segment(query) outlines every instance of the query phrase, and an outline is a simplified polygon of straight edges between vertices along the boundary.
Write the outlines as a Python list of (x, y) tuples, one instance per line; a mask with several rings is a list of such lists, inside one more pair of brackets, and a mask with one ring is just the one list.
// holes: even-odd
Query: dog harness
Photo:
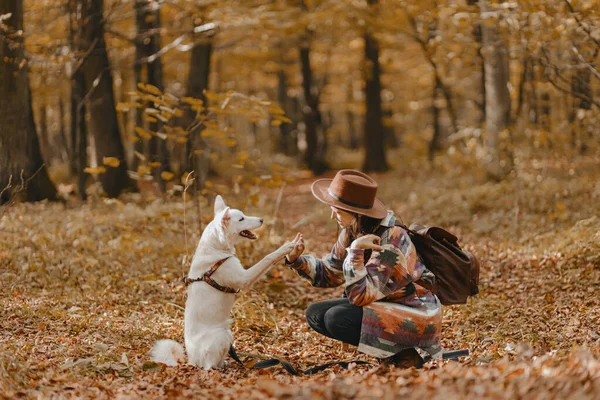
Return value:
[(222, 292), (226, 293), (230, 293), (234, 294), (240, 292), (238, 290), (218, 284), (216, 281), (211, 278), (211, 276), (229, 257), (228, 257), (219, 261), (215, 264), (206, 272), (200, 277), (192, 279), (186, 276), (183, 280), (186, 287), (195, 282), (203, 281), (214, 288)]

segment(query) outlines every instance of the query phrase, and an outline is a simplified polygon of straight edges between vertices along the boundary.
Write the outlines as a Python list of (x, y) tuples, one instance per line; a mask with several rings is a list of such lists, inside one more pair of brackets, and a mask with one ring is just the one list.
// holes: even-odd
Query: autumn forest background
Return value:
[[(372, 398), (379, 397), (597, 398), (600, 394), (600, 217), (600, 2), (595, 0), (465, 1), (353, 0), (0, 0), (0, 397), (172, 397), (194, 395), (204, 397)], [(231, 363), (226, 370), (205, 372), (188, 366), (169, 368), (148, 362), (148, 350), (158, 338), (182, 339), (185, 288), (182, 282), (200, 234), (211, 218), (214, 195), (222, 193), (227, 203), (266, 220), (258, 241), (239, 244), (238, 255), (249, 266), (299, 232), (305, 233), (308, 253), (326, 254), (337, 232), (326, 208), (310, 195), (310, 182), (342, 168), (358, 168), (373, 175), (380, 184), (379, 198), (406, 222), (440, 225), (459, 235), (460, 243), (482, 260), (480, 294), (465, 305), (444, 308), (443, 343), (447, 349), (469, 348), (470, 356), (455, 362), (428, 365), (422, 370), (359, 366), (347, 370), (335, 369), (309, 377), (291, 377), (282, 370), (250, 371)], [(341, 295), (341, 289), (312, 289), (284, 266), (276, 267), (250, 291), (240, 295), (234, 309), (236, 348), (247, 362), (272, 355), (304, 368), (330, 360), (369, 359), (309, 330), (303, 315), (308, 303)]]

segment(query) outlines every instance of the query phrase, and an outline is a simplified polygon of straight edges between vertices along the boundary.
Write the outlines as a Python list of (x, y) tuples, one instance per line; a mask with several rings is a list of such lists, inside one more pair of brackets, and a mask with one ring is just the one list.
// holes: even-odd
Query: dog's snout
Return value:
[(262, 224), (263, 222), (263, 218), (259, 218), (260, 223)]

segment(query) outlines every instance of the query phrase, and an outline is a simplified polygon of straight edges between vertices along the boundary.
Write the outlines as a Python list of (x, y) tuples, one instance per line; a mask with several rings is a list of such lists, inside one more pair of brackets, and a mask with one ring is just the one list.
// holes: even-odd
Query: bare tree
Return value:
[(113, 89), (113, 83), (104, 36), (103, 0), (80, 0), (82, 5), (82, 18), (83, 44), (86, 50), (81, 67), (83, 73), (85, 88), (85, 97), (89, 102), (89, 128), (94, 137), (97, 160), (102, 163), (103, 157), (114, 157), (120, 160), (120, 165), (116, 168), (108, 167), (105, 173), (100, 175), (99, 179), (105, 191), (109, 197), (117, 197), (123, 189), (130, 187), (132, 183), (128, 177), (124, 148), (121, 138), (116, 111)]
[[(211, 58), (213, 51), (212, 40), (208, 37), (201, 40), (192, 47), (186, 96), (202, 99), (206, 104), (206, 99), (205, 92), (208, 88), (210, 71)], [(187, 110), (184, 116), (186, 125), (195, 126), (190, 133), (190, 137), (186, 145), (186, 155), (185, 170), (189, 172), (193, 170), (197, 173), (197, 180), (194, 185), (195, 190), (201, 188), (208, 174), (209, 157), (203, 150), (208, 151), (206, 144), (200, 136), (203, 126), (202, 124), (193, 124), (195, 119), (195, 115), (193, 111)]]
[[(365, 156), (363, 167), (364, 171), (384, 171), (388, 169), (386, 158), (385, 145), (385, 134), (382, 119), (381, 80), (380, 81), (381, 70), (379, 62), (379, 47), (371, 31), (367, 30), (364, 35), (365, 47), (365, 65), (366, 81), (365, 90), (366, 112), (364, 128), (364, 136)], [(378, 4), (378, 0), (368, 0), (369, 7), (373, 7)]]
[[(136, 0), (135, 4), (136, 16), (137, 36), (135, 41), (137, 58), (134, 69), (137, 83), (144, 83), (152, 85), (163, 91), (163, 72), (161, 60), (159, 55), (160, 47), (160, 9), (159, 3), (151, 0)], [(169, 158), (165, 140), (159, 139), (156, 135), (152, 135), (149, 144), (149, 158), (151, 162), (159, 162), (160, 166), (155, 169), (155, 179), (159, 184), (160, 189), (164, 192), (166, 188), (166, 183), (161, 177), (161, 173), (168, 170)], [(143, 110), (137, 109), (136, 118), (136, 125), (144, 126)], [(144, 148), (142, 139), (138, 139), (135, 145), (137, 151), (143, 154)], [(158, 123), (150, 123), (149, 130), (155, 133), (158, 129)], [(138, 158), (133, 159), (137, 162)]]
[(50, 180), (43, 162), (35, 126), (31, 102), (31, 94), (29, 86), (28, 71), (25, 62), (23, 39), (23, 5), (22, 0), (2, 0), (0, 4), (0, 15), (12, 14), (10, 19), (6, 21), (10, 26), (0, 23), (0, 180), (0, 203), (9, 200), (13, 194), (11, 188), (11, 184), (20, 184), (20, 190), (25, 190), (26, 201), (36, 201), (44, 199), (56, 199), (56, 189)]
[[(488, 152), (488, 159), (486, 165), (488, 173), (492, 178), (499, 179), (506, 173), (506, 166), (502, 158), (500, 144), (500, 133), (509, 126), (511, 103), (508, 85), (509, 79), (508, 56), (506, 47), (498, 31), (498, 27), (488, 23), (482, 23), (482, 53), (484, 61), (486, 102), (486, 145)], [(491, 18), (500, 18), (497, 14), (490, 11), (486, 1), (479, 1), (482, 19)]]

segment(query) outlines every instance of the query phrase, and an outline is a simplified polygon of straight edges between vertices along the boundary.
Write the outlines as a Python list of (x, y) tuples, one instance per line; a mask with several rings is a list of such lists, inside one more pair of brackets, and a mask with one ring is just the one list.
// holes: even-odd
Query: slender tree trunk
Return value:
[(348, 134), (348, 147), (353, 150), (358, 149), (359, 145), (358, 137), (355, 123), (356, 123), (354, 114), (353, 114), (349, 105), (354, 102), (354, 94), (352, 84), (350, 81), (347, 88), (347, 101), (348, 105), (346, 111), (346, 115)]
[[(211, 57), (213, 48), (211, 42), (198, 43), (192, 48), (186, 96), (202, 99), (207, 107), (204, 91), (208, 89), (209, 81)], [(201, 150), (208, 151), (205, 141), (199, 136), (203, 129), (203, 125), (198, 125), (190, 134), (189, 140), (186, 144), (186, 155), (185, 170), (189, 172), (193, 170), (196, 172), (196, 184), (193, 186), (197, 189), (201, 189), (208, 174), (209, 157), (202, 152), (200, 155), (195, 153), (196, 150)], [(196, 115), (191, 110), (185, 113), (185, 124), (190, 127), (194, 122)]]
[(440, 118), (440, 111), (436, 103), (437, 97), (440, 90), (439, 82), (436, 78), (436, 83), (434, 88), (432, 102), (432, 112), (433, 134), (432, 138), (429, 145), (428, 152), (428, 157), (429, 161), (433, 161), (435, 156), (435, 152), (441, 148), (440, 143), (442, 135), (441, 131)]
[[(479, 54), (481, 69), (481, 79), (480, 83), (481, 97), (481, 101), (476, 103), (479, 105), (481, 112), (479, 121), (481, 125), (485, 122), (486, 114), (486, 100), (485, 77), (485, 64), (483, 55), (481, 51), (483, 47), (482, 36), (482, 28), (480, 23), (476, 23), (473, 28), (473, 36), (475, 40), (479, 45), (478, 56)], [(467, 0), (467, 4), (472, 6), (477, 4), (479, 0)]]
[[(56, 189), (50, 180), (42, 158), (34, 121), (28, 77), (28, 68), (20, 66), (25, 59), (24, 54), (23, 35), (16, 34), (0, 36), (0, 192), (10, 184), (13, 188), (6, 190), (0, 199), (0, 203), (8, 200), (19, 191), (24, 191), (27, 201), (36, 201), (44, 199), (56, 199)], [(15, 32), (23, 30), (23, 5), (22, 0), (1, 0), (0, 5), (0, 15), (12, 14), (10, 18), (5, 20), (5, 24), (12, 27)]]
[[(378, 44), (370, 32), (366, 32), (364, 37), (365, 41), (366, 81), (365, 91), (366, 107), (366, 115), (364, 129), (364, 135), (365, 157), (363, 165), (364, 171), (386, 171), (388, 167), (386, 159), (384, 130), (382, 122), (381, 87), (380, 75), (379, 52)], [(372, 6), (376, 4), (378, 0), (368, 0), (368, 4)]]
[(307, 43), (300, 47), (300, 55), (302, 78), (302, 83), (304, 99), (305, 104), (302, 110), (304, 116), (306, 143), (307, 145), (304, 159), (307, 166), (314, 174), (318, 175), (324, 172), (327, 168), (324, 158), (324, 152), (319, 147), (319, 130), (322, 120), (319, 108), (319, 97), (316, 89), (313, 84), (312, 68), (310, 62), (310, 43), (307, 39)]
[(519, 83), (518, 90), (517, 104), (515, 114), (513, 121), (518, 121), (521, 115), (522, 115), (522, 111), (525, 104), (525, 89), (527, 81), (528, 75), (528, 69), (530, 68), (529, 64), (530, 62), (530, 58), (526, 56), (523, 61), (523, 70), (521, 75), (521, 79)]
[[(164, 90), (161, 58), (156, 55), (160, 49), (160, 10), (157, 2), (149, 0), (135, 0), (137, 34), (136, 43), (136, 63), (134, 69), (137, 83), (149, 83), (162, 91)], [(161, 173), (169, 169), (169, 160), (166, 142), (153, 134), (149, 143), (149, 161), (154, 162), (159, 162), (160, 166), (154, 170), (155, 180), (163, 193), (166, 189), (166, 183), (161, 177)], [(136, 109), (136, 122), (138, 126), (143, 126), (143, 110)], [(137, 151), (143, 153), (143, 141), (140, 137), (135, 145)], [(156, 133), (158, 129), (158, 123), (150, 123), (149, 130)], [(139, 158), (135, 157), (136, 165)]]
[[(507, 172), (506, 160), (502, 160), (502, 151), (500, 143), (500, 133), (508, 127), (510, 118), (510, 96), (508, 88), (509, 76), (507, 50), (499, 34), (496, 26), (488, 26), (482, 23), (482, 34), (483, 46), (482, 53), (484, 58), (485, 72), (486, 108), (486, 146), (489, 154), (486, 167), (489, 175), (495, 179), (501, 179)], [(482, 0), (478, 3), (482, 12), (487, 11), (487, 3)]]
[(83, 30), (84, 46), (89, 53), (83, 62), (82, 69), (84, 77), (86, 95), (89, 99), (90, 129), (95, 139), (96, 157), (100, 165), (104, 157), (114, 157), (120, 160), (120, 164), (117, 168), (106, 167), (106, 173), (99, 175), (99, 179), (105, 191), (109, 197), (117, 197), (123, 189), (131, 187), (132, 183), (128, 177), (125, 155), (117, 117), (113, 89), (113, 83), (104, 35), (103, 0), (83, 0)]
[(582, 155), (588, 147), (580, 140), (581, 133), (583, 126), (582, 121), (577, 122), (577, 113), (581, 110), (587, 110), (591, 109), (592, 104), (590, 100), (587, 100), (593, 98), (591, 82), (591, 73), (589, 69), (583, 69), (578, 71), (573, 75), (571, 83), (571, 89), (575, 96), (573, 99), (573, 106), (569, 113), (569, 120), (571, 124), (571, 140), (572, 146), (578, 150)]
[(40, 104), (38, 111), (39, 132), (40, 146), (41, 151), (43, 158), (47, 159), (51, 159), (53, 155), (52, 152), (49, 135), (48, 128), (47, 108), (46, 104)]
[(393, 113), (391, 109), (384, 109), (383, 112), (383, 118), (386, 120), (382, 122), (384, 129), (384, 142), (386, 146), (389, 146), (389, 148), (399, 148), (399, 141), (395, 131), (395, 128), (393, 122)]
[(71, 159), (71, 150), (69, 141), (67, 140), (66, 131), (66, 127), (64, 122), (65, 112), (64, 99), (62, 95), (60, 95), (59, 100), (59, 113), (58, 117), (59, 121), (58, 120), (59, 127), (58, 127), (62, 150), (61, 155), (64, 162), (69, 163)]
[(76, 165), (78, 180), (78, 189), (81, 200), (87, 200), (86, 185), (88, 174), (84, 171), (88, 164), (88, 132), (86, 118), (87, 107), (84, 98), (84, 91), (85, 83), (82, 71), (77, 71), (73, 78), (73, 92), (75, 104), (75, 111), (73, 115), (76, 141), (75, 143), (76, 149)]
[[(288, 155), (294, 155), (297, 151), (294, 138), (292, 134), (295, 129), (295, 123), (283, 123), (280, 127), (279, 151)], [(281, 68), (278, 72), (278, 79), (277, 98), (285, 113), (288, 118), (292, 119), (291, 100), (287, 93), (287, 85), (285, 71)]]

